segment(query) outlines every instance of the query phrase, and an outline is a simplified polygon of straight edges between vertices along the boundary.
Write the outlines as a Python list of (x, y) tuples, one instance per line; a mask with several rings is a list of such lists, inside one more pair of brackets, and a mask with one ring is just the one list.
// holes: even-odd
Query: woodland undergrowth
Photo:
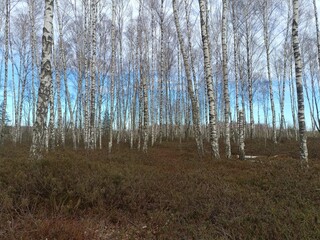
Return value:
[[(297, 143), (293, 141), (283, 140), (275, 146), (270, 142), (262, 140), (247, 142), (247, 153), (260, 155), (255, 161), (223, 160), (218, 161), (210, 159), (209, 144), (206, 149), (206, 158), (199, 160), (193, 142), (166, 142), (149, 149), (148, 155), (131, 149), (125, 144), (115, 145), (113, 154), (107, 154), (107, 149), (90, 151), (82, 149), (75, 151), (68, 148), (56, 150), (45, 155), (44, 160), (31, 162), (28, 158), (29, 144), (15, 145), (6, 142), (0, 149), (0, 239), (320, 239), (320, 162), (317, 155), (318, 139), (308, 139), (311, 159), (310, 168), (306, 170), (299, 167)], [(233, 155), (237, 154), (236, 146), (233, 146)]]

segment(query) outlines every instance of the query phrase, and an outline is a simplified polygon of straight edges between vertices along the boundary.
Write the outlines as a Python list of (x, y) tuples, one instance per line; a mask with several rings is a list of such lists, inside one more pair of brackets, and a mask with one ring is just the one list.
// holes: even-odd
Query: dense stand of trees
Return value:
[[(0, 3), (0, 28), (1, 136), (7, 123), (5, 113), (11, 117), (11, 136), (14, 143), (23, 141), (23, 126), (33, 126), (31, 157), (39, 159), (42, 151), (65, 145), (70, 140), (74, 149), (84, 147), (88, 149), (105, 148), (111, 153), (113, 144), (123, 142), (144, 152), (156, 142), (167, 140), (194, 138), (200, 158), (204, 154), (203, 141), (210, 141), (212, 157), (218, 159), (221, 155), (231, 159), (231, 141), (239, 142), (240, 156), (244, 158), (244, 138), (266, 137), (276, 143), (283, 137), (301, 139), (301, 160), (308, 162), (305, 115), (311, 119), (311, 131), (320, 130), (319, 106), (320, 82), (319, 76), (320, 48), (318, 18), (316, 1), (278, 0), (256, 0), (252, 1), (232, 0), (213, 1), (209, 0), (138, 0), (134, 1), (116, 0), (23, 0), (5, 0)], [(219, 138), (224, 138), (225, 152), (219, 153)]]

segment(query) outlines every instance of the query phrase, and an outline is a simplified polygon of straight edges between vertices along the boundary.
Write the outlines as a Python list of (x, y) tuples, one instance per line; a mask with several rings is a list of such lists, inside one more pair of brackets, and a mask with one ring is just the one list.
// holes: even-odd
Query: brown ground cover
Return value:
[[(283, 140), (276, 145), (262, 139), (246, 142), (246, 154), (260, 156), (253, 161), (226, 160), (216, 161), (210, 159), (209, 145), (206, 146), (206, 157), (199, 162), (194, 142), (165, 142), (150, 149), (147, 155), (130, 149), (126, 144), (116, 145), (112, 154), (108, 155), (106, 150), (87, 151), (83, 150), (59, 149), (52, 153), (46, 155), (44, 161), (32, 162), (27, 158), (29, 146), (6, 144), (0, 148), (0, 239), (229, 239), (320, 239), (320, 138), (309, 138), (310, 169), (302, 169), (299, 164), (299, 150), (297, 141)], [(233, 155), (237, 154), (236, 146), (233, 146)]]

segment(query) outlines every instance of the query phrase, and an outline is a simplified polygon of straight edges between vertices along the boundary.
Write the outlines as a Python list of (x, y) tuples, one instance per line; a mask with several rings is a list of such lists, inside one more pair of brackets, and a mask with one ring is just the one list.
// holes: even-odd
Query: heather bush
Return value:
[(309, 170), (300, 169), (297, 159), (290, 156), (278, 158), (265, 157), (253, 162), (233, 160), (212, 161), (209, 157), (202, 161), (198, 160), (189, 143), (178, 144), (169, 142), (151, 149), (147, 156), (135, 151), (130, 151), (127, 146), (118, 146), (113, 154), (109, 155), (103, 150), (94, 151), (59, 149), (47, 155), (44, 160), (36, 162), (27, 159), (27, 146), (20, 146), (18, 151), (8, 148), (1, 153), (4, 157), (0, 161), (0, 239), (178, 239), (318, 239), (320, 235), (320, 163), (314, 159)]

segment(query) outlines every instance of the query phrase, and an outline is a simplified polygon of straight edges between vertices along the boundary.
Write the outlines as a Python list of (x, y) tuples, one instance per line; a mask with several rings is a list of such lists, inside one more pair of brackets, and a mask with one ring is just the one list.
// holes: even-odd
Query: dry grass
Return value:
[(266, 156), (255, 162), (233, 160), (211, 161), (209, 156), (202, 161), (198, 160), (193, 141), (180, 144), (176, 142), (166, 142), (151, 149), (147, 155), (129, 149), (127, 145), (116, 145), (113, 154), (109, 155), (105, 150), (90, 151), (80, 150), (76, 152), (69, 149), (56, 151), (47, 155), (43, 161), (31, 162), (27, 159), (28, 145), (13, 146), (9, 143), (0, 152), (0, 239), (227, 239), (320, 239), (320, 163), (317, 159), (319, 139), (309, 139), (310, 154), (312, 158), (310, 170), (300, 169), (296, 142), (284, 141), (273, 147), (271, 142), (256, 141), (247, 143), (247, 153)]

